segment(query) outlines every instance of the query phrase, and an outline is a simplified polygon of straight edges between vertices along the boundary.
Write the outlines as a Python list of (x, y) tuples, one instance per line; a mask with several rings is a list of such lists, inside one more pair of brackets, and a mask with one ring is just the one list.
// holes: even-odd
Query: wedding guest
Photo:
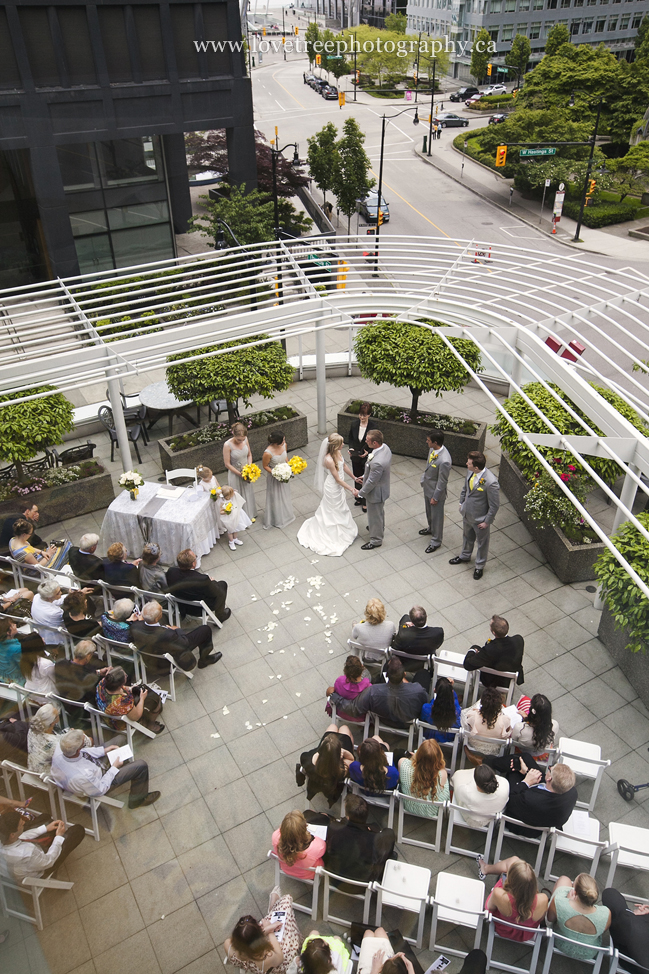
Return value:
[(169, 662), (164, 658), (166, 654), (170, 654), (180, 668), (189, 671), (197, 665), (193, 650), (198, 648), (199, 654), (198, 668), (204, 668), (217, 662), (223, 657), (221, 652), (213, 653), (213, 640), (211, 628), (207, 625), (201, 625), (185, 632), (178, 627), (161, 625), (162, 608), (158, 602), (150, 601), (144, 605), (139, 619), (131, 623), (131, 636), (134, 643), (140, 651), (158, 659), (147, 659), (146, 664), (157, 675), (166, 675), (169, 671)]
[(616, 888), (609, 887), (602, 893), (602, 902), (611, 912), (610, 936), (616, 949), (637, 963), (632, 965), (626, 961), (624, 966), (632, 974), (646, 974), (648, 968), (647, 947), (649, 940), (649, 904), (635, 904), (633, 910), (622, 895)]
[[(461, 727), (471, 735), (465, 747), (465, 753), (472, 763), (482, 763), (482, 755), (497, 755), (501, 749), (502, 741), (511, 736), (511, 722), (509, 716), (504, 712), (502, 695), (497, 688), (487, 687), (479, 701), (471, 707), (461, 711)], [(476, 737), (493, 739), (493, 744), (483, 740), (477, 741)]]
[(59, 660), (55, 663), (54, 676), (58, 695), (67, 700), (95, 705), (95, 689), (98, 682), (109, 670), (95, 654), (95, 644), (89, 640), (82, 640), (77, 643), (73, 651), (73, 658), (69, 660), (64, 658)]
[(71, 635), (81, 638), (90, 638), (101, 631), (101, 624), (88, 614), (88, 601), (87, 596), (83, 591), (75, 590), (67, 594), (63, 602), (63, 625)]
[(365, 689), (354, 699), (346, 703), (336, 694), (332, 694), (332, 704), (345, 706), (355, 716), (363, 716), (369, 711), (379, 716), (383, 722), (403, 729), (420, 715), (422, 704), (427, 703), (431, 677), (430, 671), (422, 670), (414, 675), (412, 682), (406, 680), (403, 665), (397, 657), (388, 661), (385, 671), (388, 683), (380, 682)]
[(454, 680), (440, 677), (437, 682), (432, 701), (423, 705), (421, 711), (420, 720), (435, 726), (436, 730), (424, 729), (424, 738), (429, 739), (434, 739), (440, 743), (452, 743), (454, 735), (447, 732), (451, 729), (460, 728), (461, 707), (456, 693), (453, 688)]
[(127, 685), (127, 674), (121, 666), (111, 667), (107, 674), (98, 682), (96, 689), (96, 707), (111, 717), (127, 717), (133, 721), (140, 722), (155, 734), (161, 733), (165, 726), (155, 719), (162, 711), (162, 703), (159, 695), (145, 687), (136, 687), (132, 688)]
[(38, 628), (41, 636), (46, 644), (56, 646), (60, 644), (61, 640), (60, 635), (54, 630), (63, 626), (63, 606), (64, 597), (59, 584), (55, 578), (49, 577), (40, 582), (32, 603), (32, 618), (35, 623), (41, 624)]
[[(366, 443), (366, 436), (372, 411), (370, 403), (362, 402), (359, 411), (359, 418), (351, 423), (348, 436), (349, 452), (353, 473), (356, 479), (363, 479), (367, 457), (370, 451)], [(355, 506), (362, 506), (365, 513), (367, 503), (360, 497), (355, 499)]]
[(89, 532), (81, 537), (78, 547), (71, 547), (69, 555), (69, 563), (75, 576), (83, 580), (104, 580), (104, 568), (102, 560), (95, 554), (99, 540), (99, 536)]
[(282, 871), (288, 875), (303, 879), (314, 879), (314, 867), (323, 865), (323, 856), (326, 850), (326, 841), (312, 835), (307, 828), (307, 822), (303, 813), (297, 809), (285, 815), (279, 828), (272, 834), (272, 849), (279, 858)]
[[(538, 928), (548, 909), (548, 898), (545, 893), (538, 893), (537, 878), (532, 866), (516, 856), (488, 865), (481, 856), (477, 859), (482, 880), (486, 875), (498, 875), (498, 880), (485, 902), (485, 908), (490, 911), (496, 920), (501, 919), (509, 923), (519, 925), (523, 928)], [(496, 922), (495, 929), (498, 936), (519, 943), (529, 939), (530, 935), (526, 929), (512, 929)]]
[(371, 650), (385, 650), (389, 648), (393, 637), (396, 633), (397, 629), (394, 623), (386, 619), (386, 613), (385, 606), (379, 598), (370, 598), (365, 607), (365, 618), (359, 623), (355, 624), (352, 630), (352, 639), (358, 642), (365, 648), (371, 652), (364, 652), (365, 661), (383, 661), (384, 657), (378, 654), (372, 655)]
[(239, 421), (231, 427), (232, 437), (225, 442), (223, 448), (223, 458), (225, 466), (228, 471), (228, 484), (243, 496), (247, 512), (253, 523), (256, 519), (257, 511), (253, 484), (243, 479), (241, 472), (243, 467), (253, 463), (253, 459), (245, 425)]
[(56, 686), (54, 678), (55, 663), (48, 655), (44, 642), (38, 634), (30, 633), (29, 638), (21, 643), (22, 652), (20, 666), (25, 688), (38, 694), (56, 693)]
[[(562, 763), (546, 768), (538, 767), (530, 754), (525, 752), (520, 755), (496, 757), (487, 755), (484, 760), (495, 772), (507, 778), (510, 786), (510, 797), (504, 812), (509, 816), (531, 826), (561, 829), (571, 816), (578, 797), (575, 773), (568, 765)], [(509, 824), (509, 830), (536, 839), (539, 834), (523, 826)]]
[(279, 431), (268, 434), (268, 445), (262, 456), (262, 465), (267, 474), (266, 495), (266, 504), (264, 514), (264, 529), (268, 529), (273, 527), (282, 528), (286, 527), (296, 519), (292, 506), (290, 481), (283, 483), (275, 479), (272, 472), (277, 465), (287, 463), (288, 458), (286, 441), (283, 432)]
[(303, 942), (300, 958), (301, 971), (305, 974), (329, 974), (333, 972), (337, 974), (345, 974), (351, 957), (349, 948), (339, 936), (322, 936), (314, 929)]
[(140, 573), (140, 582), (143, 589), (149, 592), (162, 592), (166, 591), (167, 584), (166, 579), (166, 570), (159, 563), (161, 555), (160, 546), (154, 542), (147, 542), (144, 546), (142, 553), (139, 569)]
[(105, 581), (110, 585), (125, 587), (140, 587), (139, 566), (141, 559), (136, 559), (132, 562), (127, 561), (128, 550), (122, 542), (115, 542), (107, 549), (107, 558), (103, 560)]
[(352, 762), (348, 770), (349, 778), (369, 792), (381, 792), (395, 789), (399, 783), (399, 772), (395, 766), (389, 765), (386, 755), (389, 746), (376, 735), (362, 742), (358, 750), (358, 759)]
[[(22, 518), (31, 521), (35, 527), (38, 523), (40, 516), (39, 510), (37, 504), (32, 504), (24, 509), (22, 513), (17, 513), (6, 516), (2, 523), (0, 531), (0, 553), (5, 553), (9, 546), (11, 538), (14, 536), (14, 523)], [(48, 546), (45, 541), (34, 532), (30, 539), (33, 546), (40, 549), (44, 549)]]
[[(1, 855), (6, 869), (14, 880), (19, 882), (25, 878), (38, 878), (51, 876), (54, 871), (58, 869), (69, 855), (85, 839), (85, 828), (81, 825), (72, 825), (66, 828), (64, 821), (58, 820), (25, 831), (26, 818), (16, 809), (6, 808), (0, 815), (0, 837)], [(42, 840), (45, 835), (51, 842)]]
[(435, 653), (442, 644), (444, 639), (444, 628), (427, 625), (427, 612), (422, 606), (413, 606), (409, 612), (400, 619), (396, 635), (392, 639), (392, 646), (395, 650), (403, 652), (413, 656), (421, 657), (421, 660), (403, 660), (405, 669), (414, 669), (424, 660)]
[[(501, 616), (495, 615), (491, 619), (490, 626), (491, 636), (482, 648), (477, 645), (473, 645), (465, 657), (463, 665), (466, 670), (473, 671), (485, 667), (503, 672), (519, 672), (518, 684), (522, 684), (524, 680), (523, 662), (524, 646), (524, 638), (520, 635), (509, 636), (509, 622)], [(509, 684), (505, 678), (499, 677), (494, 674), (480, 673), (480, 680), (483, 685), (492, 687), (501, 686), (505, 687)]]
[(446, 802), (450, 796), (450, 791), (444, 758), (439, 745), (435, 740), (426, 740), (420, 745), (411, 757), (401, 758), (398, 763), (400, 787), (401, 793), (432, 803), (425, 807), (417, 802), (404, 801), (404, 807), (407, 812), (422, 817), (437, 818), (439, 809), (432, 802)]
[[(225, 581), (216, 581), (208, 575), (197, 570), (197, 559), (195, 553), (190, 549), (185, 549), (177, 555), (177, 565), (169, 568), (166, 573), (168, 591), (179, 599), (189, 601), (204, 601), (208, 607), (222, 623), (231, 617), (231, 611), (226, 605), (228, 587)], [(202, 616), (202, 610), (201, 606), (180, 605), (181, 617), (186, 614), (192, 616)]]
[(29, 722), (11, 718), (0, 720), (0, 761), (9, 760), (24, 767), (27, 763)]
[(536, 761), (547, 761), (549, 755), (547, 749), (556, 747), (559, 739), (559, 727), (558, 722), (552, 718), (552, 704), (544, 694), (536, 694), (531, 698), (524, 696), (520, 698), (517, 704), (517, 709), (523, 716), (523, 722), (513, 725), (511, 734), (512, 740), (517, 746), (517, 750), (531, 753)]
[(244, 543), (238, 537), (238, 533), (243, 531), (253, 523), (243, 508), (245, 502), (243, 496), (227, 484), (222, 489), (221, 520), (227, 532), (230, 550), (235, 550), (235, 546), (240, 546)]
[(357, 974), (399, 974), (412, 974), (412, 964), (409, 971), (404, 955), (396, 956), (384, 927), (380, 927), (375, 930), (365, 930), (362, 941), (358, 961)]
[(453, 803), (471, 811), (463, 812), (462, 816), (467, 823), (478, 828), (488, 826), (493, 814), (503, 811), (509, 799), (509, 783), (507, 779), (497, 775), (486, 763), (471, 769), (456, 770), (451, 779), (453, 794)]
[(204, 492), (211, 492), (212, 490), (221, 491), (221, 487), (216, 477), (210, 468), (202, 465), (196, 467), (196, 471), (198, 478), (197, 488)]
[(101, 627), (105, 637), (118, 642), (128, 643), (131, 641), (130, 628), (130, 622), (139, 621), (140, 615), (133, 601), (129, 599), (120, 599), (114, 602), (113, 607), (101, 616)]
[[(291, 961), (299, 954), (302, 939), (294, 914), (292, 897), (288, 895), (282, 896), (280, 889), (276, 886), (270, 894), (268, 913), (260, 922), (248, 914), (240, 918), (231, 934), (224, 942), (227, 960), (235, 967), (256, 974), (265, 974), (272, 969), (277, 974), (285, 974)], [(282, 926), (282, 922), (271, 923), (270, 916), (274, 910), (282, 910), (286, 912), (282, 942), (278, 942), (275, 934)]]
[(601, 946), (603, 933), (608, 930), (611, 924), (611, 911), (604, 905), (597, 905), (599, 893), (596, 880), (587, 873), (580, 873), (573, 882), (565, 874), (556, 881), (547, 914), (549, 919), (556, 927), (557, 933), (578, 942), (581, 946), (572, 943), (558, 942), (557, 946), (561, 953), (578, 960), (594, 960), (598, 952), (589, 948)]
[[(368, 676), (363, 676), (364, 668), (360, 659), (356, 656), (351, 655), (346, 658), (343, 675), (338, 677), (333, 686), (327, 688), (327, 697), (336, 692), (342, 699), (352, 700), (365, 689), (371, 685), (371, 681)], [(356, 722), (363, 722), (364, 718), (360, 717), (349, 716), (341, 709), (336, 711), (338, 717)], [(326, 711), (330, 717), (332, 712), (331, 704), (327, 702)]]
[[(55, 729), (59, 723), (60, 711), (56, 706), (48, 703), (39, 708), (29, 721), (29, 728), (27, 741), (28, 751), (28, 767), (30, 771), (39, 774), (49, 774), (51, 770), (52, 757), (62, 731), (56, 734)], [(86, 736), (85, 741), (87, 746), (92, 746), (92, 740)]]
[(24, 677), (20, 667), (22, 651), (21, 642), (16, 638), (17, 626), (13, 621), (5, 618), (0, 618), (0, 682), (7, 683), (16, 683), (24, 686)]
[(9, 549), (11, 557), (21, 564), (34, 565), (56, 569), (62, 568), (66, 564), (69, 550), (71, 546), (69, 541), (59, 545), (51, 543), (42, 551), (32, 543), (32, 536), (34, 532), (34, 525), (32, 521), (21, 517), (13, 525), (14, 534), (9, 543)]
[(348, 793), (344, 805), (345, 817), (340, 820), (333, 819), (325, 813), (317, 813), (307, 810), (304, 815), (311, 824), (327, 824), (326, 852), (324, 859), (325, 868), (337, 875), (361, 882), (377, 881), (381, 879), (387, 859), (394, 857), (394, 849), (396, 838), (394, 830), (390, 828), (381, 829), (376, 825), (367, 823), (369, 811), (368, 803), (362, 796)]
[(0, 611), (15, 617), (20, 617), (29, 618), (31, 615), (31, 604), (35, 594), (27, 588), (20, 588), (18, 589), (12, 589), (0, 595)]
[(345, 725), (330, 724), (326, 729), (317, 747), (301, 754), (300, 763), (302, 771), (298, 768), (296, 776), (299, 785), (303, 785), (306, 777), (307, 785), (307, 797), (309, 801), (320, 792), (327, 798), (330, 808), (340, 796), (348, 769), (354, 759), (353, 748), (353, 740), (350, 729)]

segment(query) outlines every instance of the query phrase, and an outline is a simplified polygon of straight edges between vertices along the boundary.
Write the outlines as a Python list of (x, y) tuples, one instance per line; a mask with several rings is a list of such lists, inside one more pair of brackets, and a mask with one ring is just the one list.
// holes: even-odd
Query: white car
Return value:
[(486, 96), (493, 95), (507, 94), (507, 90), (505, 84), (494, 84), (486, 87), (481, 93)]

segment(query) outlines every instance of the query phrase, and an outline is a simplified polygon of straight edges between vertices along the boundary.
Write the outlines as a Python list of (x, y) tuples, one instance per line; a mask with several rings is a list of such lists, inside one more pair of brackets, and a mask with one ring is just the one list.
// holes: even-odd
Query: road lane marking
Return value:
[(272, 76), (273, 80), (298, 104), (301, 108), (307, 110), (305, 106), (283, 85), (276, 78), (276, 71)]

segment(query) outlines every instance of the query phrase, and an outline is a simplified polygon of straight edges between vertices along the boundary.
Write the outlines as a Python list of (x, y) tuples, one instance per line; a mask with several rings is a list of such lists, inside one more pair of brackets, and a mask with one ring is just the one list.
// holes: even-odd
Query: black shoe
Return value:
[(381, 546), (380, 544), (376, 544), (371, 541), (361, 546), (361, 550), (372, 550)]
[(431, 530), (429, 528), (419, 529), (419, 535), (429, 535), (431, 534)]
[(362, 506), (363, 504), (363, 503), (362, 499), (356, 499), (354, 505), (355, 506)]
[(226, 608), (224, 611), (223, 616), (219, 619), (222, 623), (228, 620), (231, 616), (232, 612), (230, 608)]
[(439, 549), (442, 545), (433, 545), (431, 542), (425, 550), (425, 553), (432, 553)]
[(455, 557), (449, 560), (449, 564), (454, 565), (459, 564), (466, 563), (466, 561), (458, 556)]
[(473, 573), (473, 577), (476, 581), (477, 580), (481, 579), (483, 575), (483, 569), (479, 568), (476, 568)]
[(210, 655), (203, 659), (199, 660), (198, 664), (198, 668), (204, 668), (219, 661), (222, 657), (222, 652), (217, 652), (216, 654)]
[(298, 787), (303, 787), (306, 781), (306, 777), (299, 762), (296, 766), (296, 770), (295, 774), (296, 778), (296, 783)]
[(161, 795), (161, 791), (151, 791), (143, 799), (132, 801), (130, 799), (128, 805), (129, 809), (134, 809), (151, 805), (157, 801)]
[(161, 733), (165, 729), (165, 725), (157, 721), (156, 721), (149, 724), (150, 725), (145, 725), (150, 730), (157, 735)]

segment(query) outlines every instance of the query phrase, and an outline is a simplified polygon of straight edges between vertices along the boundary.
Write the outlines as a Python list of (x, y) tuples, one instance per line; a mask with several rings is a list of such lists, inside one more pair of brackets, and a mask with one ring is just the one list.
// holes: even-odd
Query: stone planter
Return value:
[(24, 510), (30, 502), (38, 505), (40, 515), (37, 527), (37, 534), (41, 527), (108, 507), (115, 498), (111, 474), (107, 472), (76, 481), (52, 487), (18, 498), (0, 502), (0, 520), (16, 512)]
[[(394, 454), (426, 459), (428, 455), (426, 435), (434, 426), (429, 427), (404, 423), (392, 420), (375, 419), (371, 418), (371, 425), (382, 432), (388, 445)], [(446, 431), (444, 444), (450, 452), (453, 464), (465, 466), (468, 453), (472, 451), (484, 452), (487, 424), (475, 424), (479, 427), (474, 435), (467, 435)], [(337, 431), (347, 443), (350, 426), (359, 416), (346, 411), (353, 400), (349, 400), (337, 416)]]
[[(168, 439), (160, 439), (158, 443), (162, 467), (164, 471), (179, 468), (194, 468), (202, 464), (208, 467), (215, 473), (221, 473), (226, 470), (223, 460), (223, 440), (198, 445), (175, 452), (171, 450)], [(251, 448), (254, 462), (260, 464), (262, 454), (268, 442), (268, 433), (281, 429), (285, 435), (289, 453), (307, 444), (308, 440), (307, 420), (305, 415), (295, 410), (299, 414), (290, 419), (271, 423), (261, 427), (248, 430), (248, 438)]]
[(605, 547), (601, 542), (593, 542), (589, 544), (574, 545), (568, 540), (560, 529), (554, 526), (539, 527), (532, 522), (525, 512), (525, 497), (530, 488), (516, 465), (503, 452), (500, 463), (499, 480), (501, 488), (511, 503), (526, 528), (538, 544), (555, 574), (564, 584), (595, 579), (593, 567), (596, 560)]
[(626, 648), (629, 638), (628, 630), (618, 628), (609, 609), (605, 605), (600, 621), (598, 632), (598, 637), (634, 688), (645, 706), (649, 707), (649, 655), (645, 653), (633, 653)]

